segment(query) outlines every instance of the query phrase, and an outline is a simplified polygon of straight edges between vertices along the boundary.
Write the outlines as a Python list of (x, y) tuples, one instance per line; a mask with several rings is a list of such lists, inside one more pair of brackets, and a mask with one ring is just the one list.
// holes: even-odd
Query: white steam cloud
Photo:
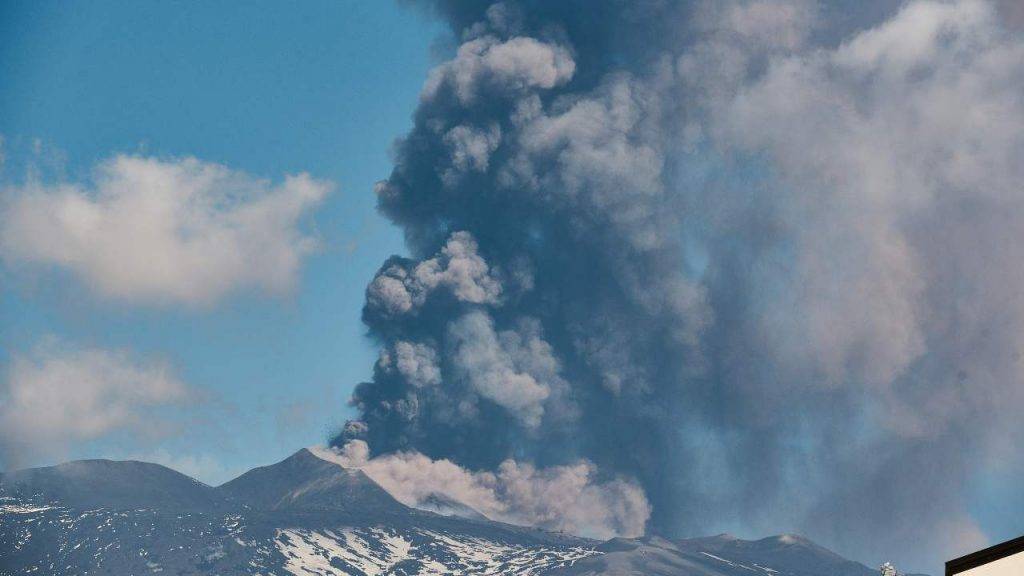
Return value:
[(433, 460), (419, 453), (407, 452), (369, 458), (369, 450), (364, 441), (353, 440), (340, 449), (312, 449), (318, 456), (346, 467), (361, 469), (401, 502), (414, 507), (433, 495), (442, 495), (468, 506), (492, 519), (520, 525), (535, 526), (598, 538), (641, 536), (650, 513), (650, 508), (642, 489), (633, 482), (618, 479), (602, 482), (596, 481), (597, 471), (591, 462), (581, 461), (574, 464), (541, 469), (511, 460), (504, 461), (495, 472), (471, 472), (447, 460)]

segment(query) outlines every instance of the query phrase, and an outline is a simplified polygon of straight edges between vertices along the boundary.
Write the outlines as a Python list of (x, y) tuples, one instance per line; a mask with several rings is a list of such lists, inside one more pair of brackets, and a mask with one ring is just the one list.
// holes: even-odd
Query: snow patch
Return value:
[(4, 513), (25, 514), (38, 512), (52, 509), (52, 506), (30, 506), (14, 504), (7, 505), (0, 505), (0, 514)]

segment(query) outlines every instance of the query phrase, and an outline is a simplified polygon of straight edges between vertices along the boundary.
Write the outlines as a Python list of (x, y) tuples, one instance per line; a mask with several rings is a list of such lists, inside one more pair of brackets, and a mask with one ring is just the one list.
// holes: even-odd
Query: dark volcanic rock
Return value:
[(360, 470), (350, 470), (319, 458), (305, 448), (279, 463), (251, 470), (217, 488), (218, 492), (233, 501), (259, 510), (334, 510), (368, 514), (394, 512), (407, 509)]
[(434, 493), (429, 496), (417, 504), (418, 509), (435, 513), (444, 516), (453, 516), (467, 519), (485, 521), (489, 520), (487, 517), (475, 509), (461, 502), (455, 500), (442, 494)]
[(47, 467), (22, 470), (0, 476), (0, 491), (5, 495), (59, 502), (65, 506), (83, 509), (95, 508), (122, 509), (147, 508), (161, 508), (177, 510), (208, 510), (223, 505), (223, 497), (213, 488), (175, 471), (157, 464), (133, 461), (83, 460)]
[(848, 560), (799, 536), (781, 535), (754, 541), (743, 540), (727, 535), (673, 542), (659, 537), (648, 537), (640, 539), (613, 539), (597, 547), (602, 554), (588, 557), (550, 574), (561, 576), (824, 576), (876, 576), (878, 572), (859, 563)]
[(693, 553), (709, 553), (742, 564), (758, 564), (771, 567), (794, 576), (816, 576), (820, 574), (827, 574), (837, 576), (876, 576), (879, 571), (870, 569), (860, 563), (848, 560), (829, 550), (824, 548), (801, 536), (785, 534), (752, 541), (743, 540), (727, 535), (679, 541), (679, 549)]

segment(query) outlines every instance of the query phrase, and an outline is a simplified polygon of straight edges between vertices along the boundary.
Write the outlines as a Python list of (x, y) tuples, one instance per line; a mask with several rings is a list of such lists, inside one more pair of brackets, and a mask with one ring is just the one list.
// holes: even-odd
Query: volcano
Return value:
[(446, 497), (432, 501), (435, 511), (414, 509), (400, 503), (362, 471), (345, 468), (302, 449), (279, 463), (253, 469), (218, 487), (211, 487), (161, 465), (131, 461), (87, 460), (0, 475), (0, 574), (91, 574), (95, 575), (162, 574), (316, 575), (445, 574), (600, 576), (641, 574), (667, 576), (872, 576), (876, 572), (798, 536), (784, 535), (749, 542), (726, 535), (675, 541), (654, 537), (598, 541), (488, 520), (470, 507)]

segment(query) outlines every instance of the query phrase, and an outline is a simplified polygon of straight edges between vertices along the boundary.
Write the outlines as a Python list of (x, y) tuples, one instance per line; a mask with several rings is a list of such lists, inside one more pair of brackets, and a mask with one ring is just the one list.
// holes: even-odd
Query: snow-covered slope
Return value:
[(356, 574), (533, 574), (567, 565), (593, 552), (594, 541), (477, 519), (446, 516), (405, 507), (359, 470), (349, 470), (321, 459), (304, 449), (276, 464), (255, 469), (215, 489), (157, 465), (131, 462), (94, 461), (20, 472), (0, 478), (0, 574), (152, 574)]
[[(168, 574), (328, 575), (441, 574), (536, 575), (793, 576), (869, 576), (873, 572), (798, 537), (787, 536), (750, 542), (724, 537), (672, 542), (656, 538), (613, 540), (605, 543), (494, 522), (481, 517), (466, 518), (412, 509), (399, 503), (361, 472), (345, 469), (303, 450), (277, 464), (253, 470), (215, 489), (157, 465), (134, 462), (88, 461), (0, 476), (0, 575), (89, 574), (93, 575)], [(445, 508), (458, 508), (459, 503), (444, 501)]]
[(595, 553), (591, 545), (559, 545), (517, 542), (513, 539), (491, 539), (466, 534), (419, 529), (378, 528), (327, 530), (288, 529), (277, 531), (276, 540), (277, 549), (288, 558), (284, 569), (293, 574), (316, 574), (323, 575), (346, 574), (470, 574), (493, 575), (518, 574), (541, 574), (556, 568), (568, 567), (577, 560)]
[(630, 575), (665, 576), (876, 576), (877, 572), (859, 563), (847, 560), (801, 537), (789, 535), (776, 536), (755, 541), (742, 540), (728, 535), (714, 537), (672, 541), (657, 537), (637, 539), (615, 539), (602, 544), (596, 548), (598, 553), (554, 573), (563, 576), (611, 576)]
[(208, 510), (219, 505), (223, 499), (215, 489), (161, 465), (135, 461), (81, 460), (49, 467), (22, 470), (0, 476), (0, 485), (11, 491), (20, 486), (28, 488), (34, 495), (49, 501), (57, 501), (76, 508), (99, 508), (172, 507), (177, 510)]

